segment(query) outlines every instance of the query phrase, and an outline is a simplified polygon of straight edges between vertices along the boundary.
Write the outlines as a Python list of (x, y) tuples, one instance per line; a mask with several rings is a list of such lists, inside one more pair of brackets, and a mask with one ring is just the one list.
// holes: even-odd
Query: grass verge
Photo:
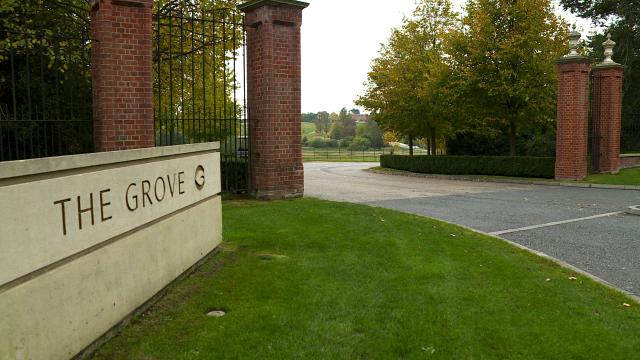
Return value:
[(585, 182), (596, 184), (626, 185), (631, 185), (640, 186), (640, 168), (634, 168), (630, 169), (626, 169), (621, 171), (617, 174), (595, 174), (588, 176)]
[[(95, 359), (215, 359), (219, 358), (276, 359), (290, 358), (341, 359), (365, 358), (378, 359), (414, 358), (453, 359), (631, 359), (640, 357), (640, 307), (624, 296), (545, 260), (495, 239), (437, 221), (384, 209), (309, 199), (272, 202), (237, 200), (224, 203), (225, 241), (222, 252), (207, 262), (191, 276), (168, 291), (168, 295), (99, 350)], [(227, 310), (227, 315), (220, 318), (205, 317), (204, 313), (215, 309)]]

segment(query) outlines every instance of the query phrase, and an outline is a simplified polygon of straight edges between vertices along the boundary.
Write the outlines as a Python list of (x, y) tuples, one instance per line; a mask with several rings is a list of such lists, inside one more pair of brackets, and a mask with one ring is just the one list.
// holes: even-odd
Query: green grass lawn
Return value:
[(584, 181), (594, 184), (602, 184), (625, 185), (633, 185), (640, 186), (640, 168), (624, 169), (618, 174), (613, 175), (609, 174), (594, 174), (587, 177)]
[[(437, 359), (640, 359), (640, 307), (624, 296), (545, 260), (495, 239), (454, 226), (421, 217), (378, 208), (308, 199), (272, 202), (245, 200), (226, 201), (223, 209), (225, 242), (220, 253), (211, 258), (190, 277), (171, 287), (166, 296), (98, 351), (96, 359)], [(228, 314), (221, 318), (205, 317), (205, 313), (213, 309), (225, 309)]]

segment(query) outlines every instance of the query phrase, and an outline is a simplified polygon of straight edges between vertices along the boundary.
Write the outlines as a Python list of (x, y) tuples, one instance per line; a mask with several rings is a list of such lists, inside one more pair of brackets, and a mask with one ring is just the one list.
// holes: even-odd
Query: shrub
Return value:
[(371, 147), (371, 143), (369, 139), (364, 137), (355, 137), (349, 147), (350, 150), (358, 151), (361, 150), (366, 150)]
[(381, 160), (381, 167), (421, 173), (467, 175), (486, 175), (543, 178), (553, 178), (555, 170), (555, 157), (511, 157), (489, 156), (417, 156), (395, 155), (382, 155)]
[(348, 148), (351, 144), (353, 140), (353, 137), (349, 136), (339, 141), (339, 147), (344, 148)]
[[(501, 156), (509, 153), (509, 144), (508, 129), (501, 130), (497, 130), (488, 132), (478, 132), (471, 130), (463, 130), (455, 132), (446, 144), (448, 155), (492, 156)], [(551, 127), (543, 129), (523, 129), (518, 135), (516, 141), (516, 150), (518, 155), (538, 157), (547, 157), (555, 155), (555, 151), (556, 135), (555, 128)]]
[(324, 138), (320, 137), (315, 137), (308, 141), (308, 146), (315, 148), (321, 148), (326, 147), (326, 141)]

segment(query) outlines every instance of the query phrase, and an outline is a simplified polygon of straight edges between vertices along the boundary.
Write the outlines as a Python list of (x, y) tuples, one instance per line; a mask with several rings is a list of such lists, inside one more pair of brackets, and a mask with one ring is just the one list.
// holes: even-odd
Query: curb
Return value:
[(543, 181), (512, 179), (501, 179), (478, 176), (452, 175), (415, 173), (401, 170), (385, 171), (370, 168), (364, 170), (368, 172), (377, 174), (401, 176), (451, 180), (480, 182), (499, 183), (530, 185), (565, 187), (587, 188), (600, 189), (631, 190), (640, 190), (640, 186), (630, 185), (596, 184), (573, 182), (556, 182), (552, 180), (547, 181)]

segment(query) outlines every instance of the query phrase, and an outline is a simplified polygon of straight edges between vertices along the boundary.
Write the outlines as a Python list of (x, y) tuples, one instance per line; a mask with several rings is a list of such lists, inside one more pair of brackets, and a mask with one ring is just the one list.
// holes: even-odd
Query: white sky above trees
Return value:
[[(404, 16), (410, 16), (415, 6), (415, 0), (311, 0), (308, 8), (303, 11), (302, 40), (302, 111), (306, 113), (322, 111), (337, 112), (343, 107), (350, 109), (355, 107), (354, 102), (358, 96), (364, 93), (364, 86), (370, 66), (371, 60), (377, 57), (380, 44), (387, 41), (391, 28), (399, 26)], [(569, 23), (576, 23), (585, 37), (591, 29), (589, 22), (566, 13), (557, 6), (556, 12), (565, 17)], [(465, 0), (453, 0), (455, 10), (461, 13)]]

